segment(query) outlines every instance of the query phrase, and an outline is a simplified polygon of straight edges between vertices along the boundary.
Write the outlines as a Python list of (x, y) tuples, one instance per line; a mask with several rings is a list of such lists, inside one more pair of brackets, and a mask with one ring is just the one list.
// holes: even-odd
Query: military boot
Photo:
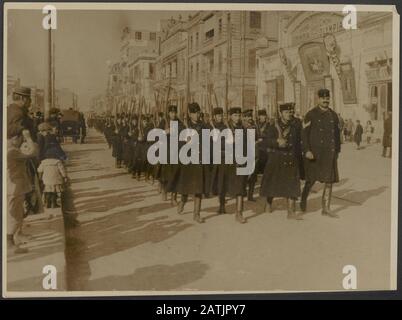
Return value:
[(303, 220), (303, 219), (300, 215), (296, 214), (296, 210), (295, 208), (296, 206), (295, 199), (293, 199), (287, 198), (287, 211), (288, 213), (287, 218), (290, 219), (299, 220)]
[(162, 188), (162, 192), (161, 190), (162, 197), (162, 201), (167, 201), (167, 192), (163, 186)]
[(247, 199), (249, 201), (255, 202), (256, 201), (253, 196), (254, 195), (255, 183), (256, 182), (250, 182), (249, 185)]
[(219, 198), (219, 208), (217, 213), (220, 214), (224, 214), (226, 213), (225, 206), (225, 196), (220, 195)]
[(236, 219), (238, 222), (243, 224), (246, 223), (246, 219), (243, 216), (243, 196), (237, 196), (236, 199)]
[(309, 181), (306, 181), (302, 192), (300, 204), (300, 209), (303, 213), (304, 212), (306, 211), (307, 201), (308, 196), (311, 189), (314, 183)]
[(177, 198), (177, 193), (171, 193), (171, 202), (172, 206), (176, 206), (178, 205)]
[(200, 216), (201, 204), (201, 197), (195, 196), (194, 199), (194, 213), (193, 218), (196, 222), (200, 223), (204, 223), (206, 221)]
[(185, 203), (187, 202), (188, 196), (186, 195), (181, 195), (181, 200), (178, 204), (177, 210), (178, 214), (183, 214)]
[(333, 218), (339, 218), (339, 216), (335, 213), (331, 212), (330, 207), (331, 200), (332, 196), (332, 184), (328, 184), (325, 184), (322, 197), (322, 214), (323, 216), (327, 216)]
[(271, 197), (267, 197), (267, 200), (265, 205), (264, 212), (267, 212), (272, 213), (273, 211), (273, 198)]

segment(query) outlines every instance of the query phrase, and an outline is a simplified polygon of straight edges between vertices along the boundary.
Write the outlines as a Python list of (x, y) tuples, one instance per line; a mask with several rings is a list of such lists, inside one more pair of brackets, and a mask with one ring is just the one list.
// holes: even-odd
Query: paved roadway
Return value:
[[(99, 133), (89, 129), (88, 144), (64, 145), (70, 157), (68, 168), (72, 183), (73, 205), (81, 225), (77, 228), (66, 230), (64, 247), (61, 240), (52, 246), (53, 253), (37, 249), (32, 243), (30, 255), (9, 258), (8, 267), (15, 271), (8, 282), (10, 290), (38, 290), (43, 276), (37, 273), (40, 266), (56, 255), (60, 265), (65, 264), (60, 273), (60, 290), (72, 290), (187, 291), (257, 291), (280, 290), (342, 290), (343, 266), (355, 265), (358, 273), (358, 289), (389, 289), (391, 201), (391, 160), (380, 156), (381, 146), (376, 144), (357, 151), (352, 143), (344, 143), (339, 163), (341, 181), (334, 188), (333, 208), (341, 219), (331, 219), (320, 215), (321, 185), (316, 185), (308, 203), (308, 211), (303, 221), (291, 221), (286, 219), (284, 200), (275, 200), (273, 213), (263, 213), (263, 199), (259, 198), (256, 203), (245, 203), (245, 216), (249, 222), (243, 225), (236, 222), (233, 214), (217, 215), (217, 198), (203, 200), (201, 215), (206, 218), (206, 223), (201, 225), (192, 221), (192, 201), (185, 206), (185, 215), (178, 215), (169, 202), (163, 202), (155, 184), (135, 180), (122, 169), (116, 169), (111, 154)], [(48, 231), (42, 237), (57, 237), (54, 230), (46, 220)], [(227, 212), (235, 211), (233, 201), (228, 201)]]

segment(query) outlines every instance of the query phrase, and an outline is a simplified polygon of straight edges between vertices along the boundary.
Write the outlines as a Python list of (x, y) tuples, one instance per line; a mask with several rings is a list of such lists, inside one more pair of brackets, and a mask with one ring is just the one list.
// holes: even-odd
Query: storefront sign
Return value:
[(354, 69), (353, 69), (351, 64), (349, 63), (344, 63), (346, 64), (341, 64), (341, 78), (340, 76), (343, 101), (344, 104), (357, 104), (356, 89), (355, 80)]
[(291, 44), (294, 46), (316, 39), (322, 39), (326, 33), (335, 33), (343, 30), (342, 22), (343, 16), (333, 13), (316, 13), (303, 21), (298, 27), (296, 27), (291, 36)]

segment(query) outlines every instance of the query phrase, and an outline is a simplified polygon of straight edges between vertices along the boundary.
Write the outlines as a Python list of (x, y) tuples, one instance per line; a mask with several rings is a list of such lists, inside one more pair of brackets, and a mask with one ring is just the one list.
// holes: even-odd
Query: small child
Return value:
[(41, 174), (41, 178), (43, 182), (44, 186), (44, 192), (46, 207), (49, 208), (58, 208), (60, 207), (57, 203), (58, 196), (60, 196), (64, 189), (64, 185), (68, 180), (64, 166), (62, 161), (60, 152), (65, 153), (59, 148), (55, 146), (46, 150), (44, 154), (44, 158), (41, 163), (38, 169), (38, 173)]

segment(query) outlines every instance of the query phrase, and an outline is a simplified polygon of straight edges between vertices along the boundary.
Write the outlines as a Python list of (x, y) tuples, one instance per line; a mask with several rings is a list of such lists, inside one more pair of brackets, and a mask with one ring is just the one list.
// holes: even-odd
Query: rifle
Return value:
[(170, 125), (170, 121), (168, 112), (169, 100), (171, 85), (171, 76), (169, 76), (169, 81), (167, 94), (165, 104), (166, 119), (165, 126), (165, 130), (167, 130), (168, 129)]

